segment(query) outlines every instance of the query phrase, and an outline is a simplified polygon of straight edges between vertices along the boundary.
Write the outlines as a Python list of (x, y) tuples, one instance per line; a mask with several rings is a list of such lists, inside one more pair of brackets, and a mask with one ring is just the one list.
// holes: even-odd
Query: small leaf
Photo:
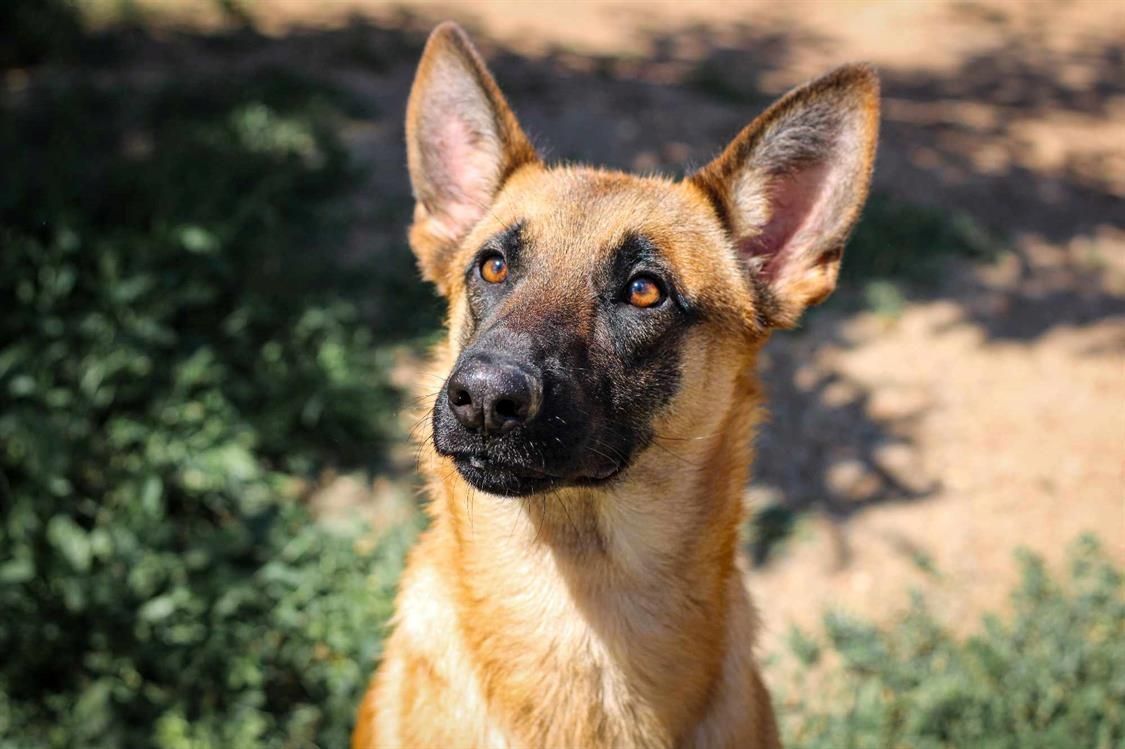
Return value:
[(78, 571), (83, 572), (89, 570), (91, 558), (91, 547), (87, 533), (69, 517), (64, 515), (57, 515), (50, 520), (47, 530), (48, 539), (63, 555), (70, 564)]
[(176, 606), (174, 598), (171, 594), (164, 594), (148, 601), (139, 609), (138, 614), (141, 620), (152, 623), (160, 621), (165, 619), (175, 612)]

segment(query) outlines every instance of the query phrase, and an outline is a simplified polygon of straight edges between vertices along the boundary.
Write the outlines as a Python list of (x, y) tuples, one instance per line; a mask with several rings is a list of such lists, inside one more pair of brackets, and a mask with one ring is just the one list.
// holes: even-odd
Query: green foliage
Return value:
[(388, 361), (323, 254), (339, 235), (341, 193), (351, 182), (341, 148), (331, 134), (335, 97), (289, 76), (264, 74), (245, 81), (202, 80), (163, 90), (46, 87), (26, 99), (9, 99), (0, 113), (0, 160), (15, 178), (0, 182), (0, 427), (0, 721), (0, 747), (281, 747), (344, 746), (358, 696), (378, 655), (378, 628), (386, 617), (408, 529), (374, 550), (355, 534), (332, 535), (313, 522), (297, 500), (302, 478), (326, 465), (365, 465), (377, 460), (395, 401), (383, 378)]
[(1010, 622), (988, 616), (979, 634), (961, 642), (938, 623), (919, 598), (902, 624), (885, 631), (841, 614), (828, 615), (825, 622), (827, 637), (823, 645), (803, 632), (791, 633), (791, 646), (798, 660), (806, 666), (816, 662), (826, 649), (837, 656), (840, 664), (815, 691), (798, 687), (803, 696), (783, 710), (789, 746), (811, 749), (952, 749), (959, 746), (992, 749), (1117, 749), (1125, 744), (1125, 590), (1121, 573), (1105, 557), (1091, 537), (1082, 538), (1072, 550), (1070, 582), (1064, 587), (1049, 577), (1040, 559), (1022, 554), (1023, 581), (1013, 594), (1014, 615)]
[(875, 193), (870, 197), (857, 227), (847, 246), (841, 272), (845, 281), (893, 280), (925, 285), (941, 277), (942, 263), (952, 256), (986, 261), (998, 252), (998, 241), (965, 214), (906, 203), (881, 193)]
[(966, 214), (906, 203), (884, 194), (874, 193), (869, 199), (858, 224), (846, 247), (838, 292), (824, 306), (854, 310), (865, 309), (887, 318), (897, 318), (902, 312), (910, 295), (931, 293), (941, 278), (946, 277), (949, 261), (956, 257), (980, 262), (991, 260), (1001, 253), (1002, 240), (987, 231)]

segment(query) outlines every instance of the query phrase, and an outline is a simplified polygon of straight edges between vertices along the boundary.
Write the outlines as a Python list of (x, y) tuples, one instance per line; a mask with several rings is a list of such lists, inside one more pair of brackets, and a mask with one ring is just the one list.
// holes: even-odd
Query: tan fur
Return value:
[[(352, 747), (777, 747), (779, 743), (772, 707), (753, 655), (758, 619), (744, 587), (738, 545), (751, 438), (762, 400), (754, 373), (756, 355), (773, 325), (790, 324), (801, 307), (827, 292), (816, 243), (803, 244), (801, 264), (785, 270), (784, 285), (766, 291), (749, 282), (737, 240), (741, 224), (729, 219), (748, 168), (739, 167), (753, 150), (737, 144), (760, 137), (752, 128), (697, 177), (680, 182), (585, 168), (548, 168), (527, 152), (514, 118), (459, 29), (443, 24), (430, 40), (412, 95), (408, 142), (418, 150), (419, 96), (425, 96), (443, 54), (473, 66), (516, 153), (503, 155), (491, 201), (464, 235), (436, 234), (428, 222), (442, 207), (421, 206), (411, 237), (422, 267), (449, 299), (449, 337), (434, 353), (428, 384), (445, 380), (458, 356), (466, 323), (464, 269), (483, 242), (507, 226), (520, 221), (534, 246), (547, 247), (535, 272), (497, 313), (529, 321), (547, 319), (582, 328), (590, 316), (582, 304), (592, 271), (629, 231), (642, 233), (659, 247), (700, 309), (703, 321), (690, 329), (682, 345), (680, 386), (672, 401), (654, 416), (655, 439), (615, 482), (603, 488), (566, 488), (543, 496), (509, 499), (480, 494), (462, 479), (450, 461), (435, 453), (429, 433), (422, 436), (421, 469), (428, 482), (430, 526), (410, 555), (382, 665), (360, 709)], [(858, 142), (863, 163), (849, 175), (853, 197), (821, 253), (841, 245), (862, 201), (873, 155), (876, 99), (847, 96), (856, 75), (828, 86), (836, 97), (866, 107)], [(411, 155), (415, 190), (427, 182)], [(771, 127), (768, 114), (755, 125)]]

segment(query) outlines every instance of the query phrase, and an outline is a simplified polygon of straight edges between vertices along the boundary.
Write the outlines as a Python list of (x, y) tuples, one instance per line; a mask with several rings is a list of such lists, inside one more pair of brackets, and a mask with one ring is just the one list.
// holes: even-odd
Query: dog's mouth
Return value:
[(606, 459), (575, 472), (553, 472), (543, 467), (533, 467), (519, 463), (499, 460), (482, 453), (466, 453), (451, 456), (457, 470), (465, 480), (478, 490), (492, 494), (515, 497), (526, 496), (569, 486), (590, 486), (606, 483), (617, 477), (624, 468), (620, 463)]

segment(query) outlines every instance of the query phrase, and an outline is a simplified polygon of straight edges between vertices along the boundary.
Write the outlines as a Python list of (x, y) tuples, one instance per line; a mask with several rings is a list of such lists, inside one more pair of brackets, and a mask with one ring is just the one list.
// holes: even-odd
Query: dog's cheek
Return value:
[(455, 432), (452, 428), (452, 415), (446, 401), (444, 392), (436, 398), (431, 415), (431, 427), (433, 438), (433, 445), (439, 454), (447, 455), (455, 450), (452, 437)]
[(713, 335), (702, 327), (693, 330), (682, 342), (680, 348), (680, 381), (675, 395), (654, 421), (654, 429), (662, 436), (679, 440), (693, 439), (717, 433), (731, 409), (737, 388), (737, 383), (744, 368), (745, 357), (740, 354), (740, 342)]
[(682, 330), (671, 330), (656, 342), (619, 360), (614, 386), (614, 422), (629, 425), (633, 450), (644, 449), (656, 435), (656, 423), (659, 416), (676, 400), (682, 386), (682, 345), (684, 337)]
[(449, 340), (452, 346), (452, 352), (455, 357), (470, 343), (478, 325), (478, 320), (468, 296), (463, 290), (459, 294), (450, 297), (448, 317)]

